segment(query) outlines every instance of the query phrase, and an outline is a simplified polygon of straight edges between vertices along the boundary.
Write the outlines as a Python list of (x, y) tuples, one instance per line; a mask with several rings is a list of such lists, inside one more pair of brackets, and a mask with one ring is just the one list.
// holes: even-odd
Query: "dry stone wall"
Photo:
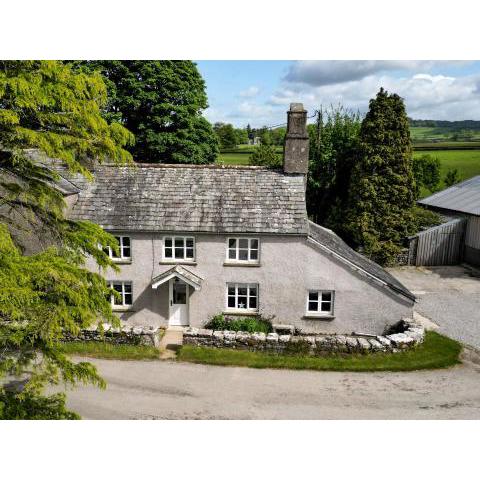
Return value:
[(230, 348), (281, 354), (292, 353), (316, 354), (341, 353), (397, 352), (402, 351), (423, 342), (425, 334), (424, 327), (418, 324), (412, 319), (403, 319), (391, 333), (379, 336), (367, 335), (282, 335), (275, 333), (255, 333), (228, 331), (216, 331), (189, 327), (184, 330), (183, 337), (183, 345), (190, 345), (220, 348)]
[(114, 344), (149, 345), (158, 347), (160, 339), (160, 335), (163, 330), (157, 327), (149, 326), (123, 326), (120, 328), (115, 328), (110, 325), (105, 323), (100, 328), (97, 326), (92, 326), (87, 329), (81, 331), (78, 336), (65, 336), (64, 341), (100, 341)]

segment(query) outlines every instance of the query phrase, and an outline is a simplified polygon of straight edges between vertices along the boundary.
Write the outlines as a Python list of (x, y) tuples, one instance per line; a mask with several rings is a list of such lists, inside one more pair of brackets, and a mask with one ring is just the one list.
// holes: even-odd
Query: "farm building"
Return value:
[(425, 230), (412, 239), (411, 246), (411, 256), (415, 260), (411, 263), (418, 265), (444, 265), (464, 262), (480, 267), (480, 176), (477, 176), (423, 199), (418, 202), (421, 206), (438, 212), (448, 219), (444, 224)]

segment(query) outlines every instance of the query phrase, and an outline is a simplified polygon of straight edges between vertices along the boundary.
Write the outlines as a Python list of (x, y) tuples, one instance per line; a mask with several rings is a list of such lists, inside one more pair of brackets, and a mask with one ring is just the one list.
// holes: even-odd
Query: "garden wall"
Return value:
[(392, 333), (380, 336), (354, 335), (280, 335), (276, 333), (255, 333), (228, 331), (215, 331), (207, 329), (199, 329), (191, 327), (184, 329), (183, 340), (184, 345), (191, 345), (208, 347), (240, 349), (252, 351), (268, 352), (280, 354), (297, 353), (305, 354), (340, 353), (398, 352), (412, 347), (424, 341), (425, 329), (411, 319), (404, 319), (392, 329)]
[(129, 326), (124, 326), (120, 328), (114, 328), (107, 324), (103, 324), (101, 328), (93, 326), (81, 331), (78, 336), (66, 336), (63, 341), (99, 341), (106, 342), (118, 345), (122, 344), (143, 345), (149, 345), (158, 347), (163, 329), (150, 326), (146, 327), (138, 326), (133, 327)]

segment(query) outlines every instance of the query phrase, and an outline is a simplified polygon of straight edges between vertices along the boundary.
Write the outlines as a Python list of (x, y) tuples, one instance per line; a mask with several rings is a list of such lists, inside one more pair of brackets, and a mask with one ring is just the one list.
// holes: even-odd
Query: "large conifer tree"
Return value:
[[(71, 172), (79, 172), (89, 177), (88, 161), (92, 159), (99, 161), (107, 160), (122, 163), (131, 161), (131, 155), (122, 148), (132, 140), (132, 135), (119, 123), (109, 123), (101, 116), (101, 108), (106, 102), (106, 88), (100, 74), (73, 73), (70, 67), (55, 61), (0, 61), (0, 380), (7, 375), (25, 376), (28, 381), (23, 391), (14, 395), (6, 393), (0, 381), (0, 419), (19, 411), (28, 416), (34, 397), (40, 398), (40, 405), (62, 405), (58, 398), (49, 403), (39, 396), (45, 383), (88, 381), (103, 385), (93, 365), (84, 362), (74, 363), (61, 353), (59, 346), (64, 334), (78, 334), (79, 330), (100, 319), (114, 323), (118, 321), (112, 313), (109, 298), (110, 290), (102, 276), (85, 269), (86, 256), (92, 256), (101, 267), (115, 267), (98, 245), (117, 247), (115, 239), (98, 226), (88, 222), (73, 222), (64, 217), (64, 198), (55, 186), (59, 176), (29, 154), (29, 148), (63, 162)], [(50, 248), (37, 248), (38, 253), (24, 255), (21, 248), (24, 238), (40, 231), (50, 244)], [(56, 407), (48, 414), (50, 418), (72, 417)], [(29, 404), (27, 413), (18, 405)]]
[(119, 121), (136, 136), (136, 142), (129, 149), (136, 161), (158, 163), (192, 163), (201, 164), (214, 162), (218, 151), (218, 140), (210, 124), (202, 115), (202, 111), (208, 107), (205, 83), (197, 68), (196, 64), (190, 61), (152, 60), (104, 60), (73, 62), (80, 68), (100, 71), (104, 77), (108, 88), (108, 102), (105, 109), (106, 118)]
[(374, 99), (370, 101), (369, 110), (361, 124), (359, 139), (359, 155), (352, 172), (349, 196), (344, 233), (353, 244), (363, 249), (364, 253), (380, 263), (389, 264), (408, 236), (415, 231), (414, 203), (415, 199), (415, 183), (412, 170), (412, 151), (408, 121), (403, 100), (397, 94), (389, 94), (382, 88)]

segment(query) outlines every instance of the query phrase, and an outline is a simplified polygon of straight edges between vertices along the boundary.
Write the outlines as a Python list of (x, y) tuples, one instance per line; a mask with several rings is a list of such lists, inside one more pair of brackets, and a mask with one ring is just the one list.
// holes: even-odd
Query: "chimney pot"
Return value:
[(287, 113), (287, 130), (285, 138), (283, 167), (285, 173), (294, 174), (300, 174), (307, 175), (308, 171), (309, 145), (309, 139), (307, 129), (307, 112), (303, 107), (303, 103), (291, 103), (290, 109)]

